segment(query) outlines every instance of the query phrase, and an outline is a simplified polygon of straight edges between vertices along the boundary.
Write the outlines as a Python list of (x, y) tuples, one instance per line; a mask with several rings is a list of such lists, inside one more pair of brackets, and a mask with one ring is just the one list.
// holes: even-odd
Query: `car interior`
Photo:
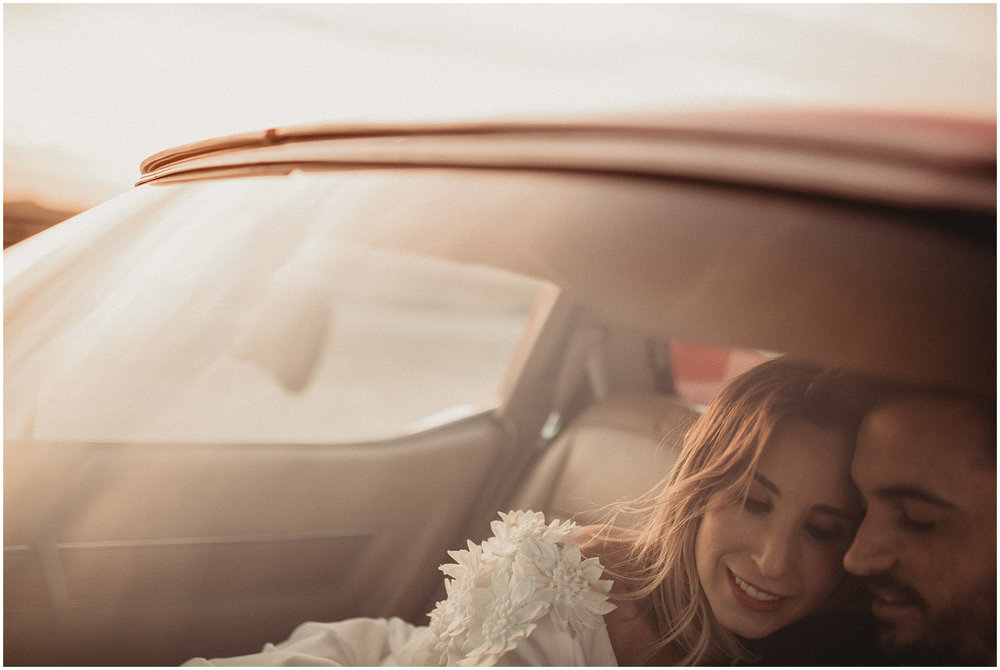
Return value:
[[(600, 521), (608, 505), (646, 492), (669, 471), (685, 430), (703, 406), (672, 389), (669, 342), (592, 324), (574, 325), (571, 333), (553, 333), (549, 323), (538, 338), (572, 339), (559, 369), (545, 379), (519, 380), (520, 385), (551, 386), (552, 410), (539, 413), (535, 401), (504, 408), (505, 415), (530, 410), (537, 433), (515, 435), (502, 417), (489, 412), (413, 436), (364, 445), (93, 444), (8, 442), (5, 458), (6, 495), (23, 511), (5, 528), (5, 659), (12, 664), (172, 665), (194, 656), (223, 656), (254, 652), (266, 641), (280, 641), (303, 621), (394, 615), (419, 623), (441, 595), (442, 580), (436, 566), (448, 560), (442, 550), (460, 547), (460, 538), (483, 536), (498, 510), (529, 509), (545, 512), (547, 518), (574, 519), (583, 525)], [(177, 483), (193, 493), (178, 500)]]
[[(831, 158), (810, 162), (788, 146), (827, 151), (835, 142), (776, 142), (780, 170), (768, 171), (767, 142), (756, 136), (746, 164), (732, 164), (719, 135), (708, 133), (711, 162), (732, 168), (721, 178), (620, 173), (618, 163), (591, 172), (581, 167), (381, 166), (365, 163), (357, 170), (292, 166), (251, 164), (249, 176), (226, 164), (226, 151), (207, 151), (207, 159), (224, 171), (218, 181), (185, 174), (143, 185), (121, 198), (11, 248), (5, 256), (5, 385), (19, 389), (5, 404), (4, 491), (4, 662), (9, 665), (175, 665), (190, 658), (244, 655), (285, 639), (300, 622), (394, 616), (421, 624), (442, 594), (441, 564), (469, 538), (485, 538), (498, 512), (526, 508), (589, 525), (605, 518), (614, 504), (645, 493), (666, 475), (686, 430), (724, 379), (780, 352), (876, 375), (996, 397), (995, 170), (972, 139), (961, 147), (974, 159), (946, 159), (949, 142), (931, 142), (927, 151), (894, 152), (881, 163), (861, 154), (862, 172), (837, 181), (852, 150), (830, 149)], [(273, 274), (259, 247), (240, 242), (277, 239), (279, 261), (296, 258), (296, 243), (320, 269), (332, 218), (349, 215), (337, 241), (524, 274), (559, 287), (539, 292), (503, 374), (495, 402), (380, 439), (315, 441), (275, 440), (88, 439), (44, 432), (60, 406), (117, 419), (96, 390), (115, 375), (156, 334), (168, 346), (177, 338), (142, 311), (163, 292), (193, 300), (226, 281), (256, 298)], [(58, 358), (58, 340), (42, 341), (68, 315), (106, 327), (109, 337), (71, 359)], [(141, 217), (165, 208), (173, 196), (185, 217), (141, 229)], [(122, 405), (157, 410), (155, 388), (148, 397), (120, 392)], [(194, 255), (207, 280), (170, 273)], [(121, 327), (107, 318), (109, 302), (133, 305)], [(124, 292), (109, 278), (119, 270), (141, 274)], [(251, 148), (254, 153), (295, 154), (290, 142)], [(38, 262), (50, 241), (59, 241), (53, 270)], [(561, 146), (557, 132), (548, 144), (524, 140), (538, 155)], [(295, 389), (302, 376), (258, 376)], [(208, 250), (230, 228), (247, 236)], [(178, 308), (179, 331), (202, 312)], [(243, 304), (230, 299), (217, 314), (230, 320)], [(207, 218), (202, 204), (221, 192), (226, 198)], [(949, 175), (939, 192), (927, 187), (937, 169)], [(202, 169), (185, 153), (171, 169)], [(155, 257), (132, 250), (141, 244), (166, 251)], [(184, 374), (159, 362), (165, 382)], [(83, 261), (62, 267), (55, 261), (79, 252)], [(697, 151), (686, 145), (682, 162), (697, 164)], [(231, 408), (219, 400), (205, 414), (226, 414)], [(200, 358), (186, 362), (195, 374), (210, 366)], [(390, 136), (376, 148), (403, 152)], [(303, 211), (322, 213), (311, 225), (300, 222)], [(101, 216), (120, 213), (125, 223), (105, 224)], [(484, 138), (462, 137), (460, 144), (475, 148)], [(880, 117), (870, 136), (878, 138), (887, 121)], [(631, 140), (648, 158), (656, 148)], [(390, 373), (390, 385), (411, 385)], [(289, 305), (278, 291), (275, 310)]]

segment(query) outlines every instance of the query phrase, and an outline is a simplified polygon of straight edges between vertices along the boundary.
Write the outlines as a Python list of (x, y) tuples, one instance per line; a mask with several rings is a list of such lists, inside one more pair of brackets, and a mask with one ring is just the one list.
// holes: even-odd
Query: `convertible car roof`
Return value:
[[(590, 307), (627, 324), (706, 341), (786, 351), (904, 379), (995, 394), (996, 306), (996, 120), (837, 110), (742, 110), (560, 121), (518, 121), (406, 125), (326, 125), (272, 129), (186, 145), (154, 155), (143, 163), (140, 183), (310, 171), (374, 169), (501, 172), (511, 199), (522, 199), (513, 218), (503, 205), (488, 208), (488, 192), (453, 194), (450, 217), (427, 204), (413, 205), (404, 227), (374, 226), (355, 235), (367, 243), (506, 268), (553, 280)], [(541, 195), (526, 186), (540, 174), (559, 176)], [(565, 175), (596, 177), (602, 187), (581, 191)]]

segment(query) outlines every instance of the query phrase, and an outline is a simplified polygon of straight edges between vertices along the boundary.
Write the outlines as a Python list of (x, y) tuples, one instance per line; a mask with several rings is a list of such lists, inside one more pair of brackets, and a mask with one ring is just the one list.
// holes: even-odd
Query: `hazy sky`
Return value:
[(992, 4), (685, 5), (275, 4), (192, 4), (4, 4), (4, 100), (5, 196), (34, 193), (88, 204), (131, 187), (143, 157), (174, 145), (272, 126), (325, 121), (435, 120), (792, 102), (996, 115), (996, 7)]

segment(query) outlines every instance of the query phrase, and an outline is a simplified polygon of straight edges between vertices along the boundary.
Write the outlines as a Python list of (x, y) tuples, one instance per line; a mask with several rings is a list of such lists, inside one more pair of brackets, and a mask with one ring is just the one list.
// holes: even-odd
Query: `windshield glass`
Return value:
[(34, 244), (16, 246), (5, 256), (5, 331), (19, 333), (5, 348), (5, 437), (43, 440), (228, 443), (340, 443), (390, 438), (497, 406), (503, 380), (519, 349), (534, 305), (552, 289), (543, 282), (483, 267), (417, 257), (343, 241), (334, 234), (341, 226), (364, 226), (372, 192), (355, 183), (365, 175), (327, 174), (274, 178), (246, 178), (140, 187), (43, 234), (62, 238), (45, 264), (32, 264)]

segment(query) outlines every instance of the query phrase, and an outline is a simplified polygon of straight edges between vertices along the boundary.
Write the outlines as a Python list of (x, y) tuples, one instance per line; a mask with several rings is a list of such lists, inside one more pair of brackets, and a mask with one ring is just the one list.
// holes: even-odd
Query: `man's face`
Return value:
[(874, 596), (872, 612), (882, 625), (881, 641), (888, 652), (907, 662), (996, 664), (996, 466), (986, 461), (988, 435), (984, 418), (969, 405), (950, 399), (910, 398), (879, 408), (866, 419), (860, 433), (851, 473), (864, 499), (867, 512), (843, 563), (848, 571), (865, 578)]

